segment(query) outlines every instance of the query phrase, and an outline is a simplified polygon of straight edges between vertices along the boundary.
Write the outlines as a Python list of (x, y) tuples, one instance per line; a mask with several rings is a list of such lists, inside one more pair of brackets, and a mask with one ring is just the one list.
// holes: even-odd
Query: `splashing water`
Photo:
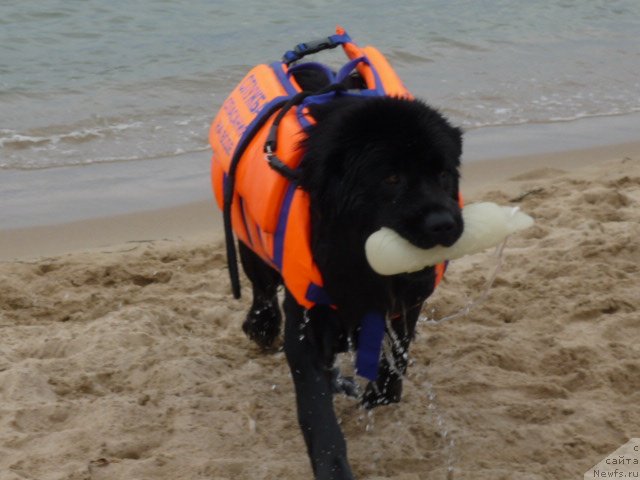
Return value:
[(427, 411), (433, 417), (441, 439), (442, 439), (442, 445), (445, 458), (446, 476), (446, 480), (453, 480), (455, 460), (455, 441), (451, 434), (444, 416), (437, 402), (437, 397), (433, 385), (428, 381), (422, 384), (427, 393), (428, 403)]
[(456, 312), (438, 319), (430, 318), (429, 315), (434, 316), (435, 314), (435, 309), (433, 308), (428, 312), (426, 311), (427, 307), (427, 303), (424, 304), (418, 321), (430, 325), (437, 325), (466, 315), (474, 308), (479, 306), (488, 298), (490, 290), (497, 276), (501, 269), (504, 251), (508, 238), (508, 236), (496, 249), (494, 256), (496, 258), (496, 262), (494, 270), (492, 274), (486, 282), (481, 294), (477, 297), (468, 301), (466, 305)]
[(362, 400), (362, 396), (366, 387), (366, 380), (357, 375), (355, 366), (356, 360), (356, 348), (352, 337), (350, 334), (347, 338), (347, 351), (343, 353), (338, 354), (334, 363), (334, 367), (338, 369), (341, 377), (354, 384), (356, 395), (350, 397), (359, 402)]
[[(508, 237), (496, 248), (494, 255), (495, 259), (495, 266), (482, 291), (478, 297), (468, 300), (465, 306), (455, 313), (445, 316), (439, 319), (435, 318), (435, 308), (432, 307), (427, 313), (427, 303), (424, 304), (418, 321), (430, 325), (435, 325), (467, 315), (472, 309), (480, 305), (488, 298), (490, 290), (501, 268), (503, 259), (504, 251)], [(425, 392), (426, 390), (428, 401), (428, 412), (433, 418), (437, 427), (442, 443), (446, 464), (446, 480), (453, 480), (454, 476), (455, 454), (455, 441), (451, 434), (444, 416), (437, 402), (437, 397), (433, 385), (428, 381), (423, 384)]]
[(308, 310), (305, 309), (303, 315), (303, 321), (299, 326), (300, 332), (301, 332), (299, 336), (299, 341), (303, 341), (305, 338), (305, 333), (304, 333), (308, 324), (309, 324), (310, 318), (308, 314)]
[[(427, 411), (432, 417), (442, 442), (446, 471), (446, 480), (453, 480), (455, 471), (454, 467), (456, 458), (455, 451), (456, 446), (455, 439), (452, 437), (444, 415), (438, 404), (435, 390), (432, 384), (428, 381), (423, 384), (428, 400)], [(436, 325), (466, 315), (474, 308), (480, 305), (488, 298), (490, 290), (501, 269), (505, 247), (508, 240), (508, 236), (496, 249), (493, 255), (496, 259), (494, 270), (486, 282), (481, 294), (477, 298), (468, 300), (465, 306), (455, 313), (436, 319), (434, 307), (427, 313), (427, 303), (424, 304), (418, 321), (430, 325)], [(384, 340), (382, 353), (386, 358), (392, 371), (400, 374), (393, 357), (393, 349), (401, 352), (405, 360), (409, 362), (408, 355), (391, 326), (389, 316), (386, 320), (387, 327)], [(348, 351), (343, 355), (339, 355), (336, 363), (342, 371), (345, 366), (350, 372), (355, 372), (355, 351), (353, 339), (348, 337)], [(357, 419), (358, 424), (364, 423), (365, 432), (373, 432), (375, 425), (374, 409), (370, 409), (364, 414), (360, 414)], [(305, 311), (305, 323), (300, 327), (302, 331), (308, 321)], [(362, 384), (361, 391), (365, 391)]]
[(365, 427), (365, 431), (368, 432), (372, 432), (374, 429), (374, 410), (372, 409), (368, 410), (366, 414), (367, 420)]

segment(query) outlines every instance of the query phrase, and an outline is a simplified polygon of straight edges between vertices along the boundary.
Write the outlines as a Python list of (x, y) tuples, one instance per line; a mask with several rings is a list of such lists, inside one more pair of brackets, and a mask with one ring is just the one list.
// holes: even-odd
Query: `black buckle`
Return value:
[(293, 51), (301, 55), (312, 54), (321, 51), (321, 50), (334, 48), (338, 46), (329, 36), (324, 38), (298, 44)]
[(269, 165), (272, 169), (292, 182), (296, 182), (299, 178), (299, 173), (288, 166), (278, 158), (273, 149), (273, 143), (267, 142), (264, 147), (265, 158)]

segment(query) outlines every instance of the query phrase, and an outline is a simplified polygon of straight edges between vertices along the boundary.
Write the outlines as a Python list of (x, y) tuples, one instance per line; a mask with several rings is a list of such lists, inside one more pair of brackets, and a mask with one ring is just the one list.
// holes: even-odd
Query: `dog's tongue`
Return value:
[(516, 207), (507, 207), (488, 202), (484, 202), (465, 206), (462, 211), (464, 226), (463, 235), (450, 247), (437, 246), (429, 249), (422, 249), (412, 244), (393, 230), (384, 227), (370, 235), (365, 244), (365, 249), (367, 260), (374, 271), (381, 275), (393, 275), (418, 271), (446, 260), (451, 260), (482, 251), (490, 247), (498, 245), (510, 234), (527, 228), (533, 225), (534, 220)]

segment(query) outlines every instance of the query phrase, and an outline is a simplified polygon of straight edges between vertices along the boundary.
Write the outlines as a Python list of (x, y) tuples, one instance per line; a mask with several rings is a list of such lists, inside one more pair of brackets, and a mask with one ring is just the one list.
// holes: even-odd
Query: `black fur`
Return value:
[[(367, 237), (382, 226), (390, 227), (419, 247), (428, 248), (439, 244), (450, 245), (462, 234), (463, 226), (458, 200), (458, 171), (462, 147), (462, 132), (448, 123), (438, 112), (419, 101), (390, 98), (359, 98), (343, 97), (313, 109), (317, 123), (301, 148), (306, 149), (302, 162), (300, 186), (309, 192), (311, 201), (312, 247), (314, 258), (322, 274), (326, 291), (338, 309), (317, 306), (306, 313), (287, 291), (283, 305), (285, 316), (284, 347), (295, 385), (299, 420), (316, 479), (353, 479), (347, 458), (346, 444), (333, 409), (332, 395), (335, 391), (348, 390), (348, 382), (337, 385), (334, 363), (336, 354), (346, 350), (348, 338), (357, 339), (360, 318), (372, 310), (401, 316), (389, 323), (399, 341), (393, 352), (393, 367), (382, 357), (377, 383), (367, 386), (361, 401), (368, 408), (401, 400), (402, 377), (407, 367), (406, 356), (422, 303), (433, 292), (435, 276), (433, 267), (411, 274), (383, 276), (375, 274), (366, 261), (364, 246)], [(281, 283), (280, 277), (242, 243), (239, 250), (243, 266), (253, 285), (253, 303), (243, 327), (248, 336), (265, 348), (272, 345), (280, 330), (281, 318), (275, 290)]]

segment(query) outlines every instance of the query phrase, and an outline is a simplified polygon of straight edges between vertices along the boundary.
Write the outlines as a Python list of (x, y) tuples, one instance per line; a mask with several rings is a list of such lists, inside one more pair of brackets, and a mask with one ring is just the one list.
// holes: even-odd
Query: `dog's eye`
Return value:
[(394, 174), (390, 175), (384, 179), (384, 183), (388, 185), (395, 185), (399, 183), (400, 181), (400, 176), (397, 174)]

